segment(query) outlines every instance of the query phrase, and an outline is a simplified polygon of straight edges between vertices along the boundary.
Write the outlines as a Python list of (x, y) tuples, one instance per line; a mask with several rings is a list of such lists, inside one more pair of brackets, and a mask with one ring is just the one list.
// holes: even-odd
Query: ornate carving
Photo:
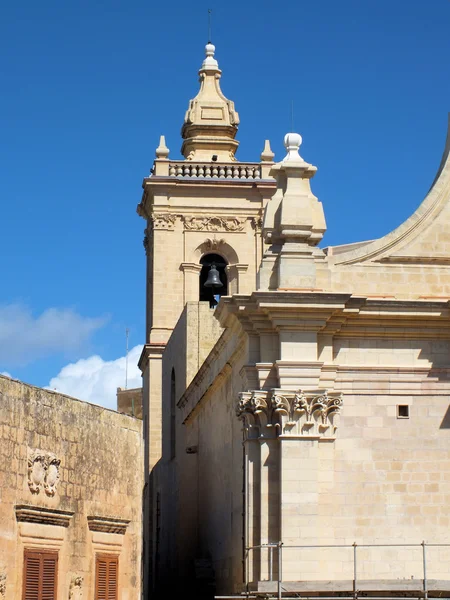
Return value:
[(0, 597), (5, 598), (6, 592), (6, 574), (4, 573), (0, 573)]
[(176, 219), (176, 215), (167, 213), (154, 213), (149, 217), (153, 225), (153, 229), (168, 230), (173, 230), (175, 225)]
[(251, 222), (253, 229), (257, 232), (261, 232), (263, 223), (263, 220), (261, 216), (256, 217), (252, 218)]
[(334, 437), (338, 426), (338, 418), (343, 402), (341, 393), (320, 390), (304, 392), (300, 390), (296, 392), (274, 389), (267, 391), (262, 390), (241, 393), (236, 409), (237, 416), (243, 419), (250, 437), (254, 437), (255, 426), (259, 429), (258, 435), (266, 436), (261, 427), (270, 427), (278, 434), (313, 438)]
[(51, 497), (55, 495), (57, 486), (59, 479), (59, 469), (61, 461), (55, 454), (37, 449), (28, 449), (28, 484), (30, 491), (34, 494), (39, 494), (42, 487), (46, 494)]
[(83, 596), (82, 586), (83, 582), (83, 577), (79, 576), (73, 576), (69, 588), (69, 600), (81, 600)]
[(153, 228), (151, 227), (147, 227), (144, 231), (144, 235), (143, 244), (145, 251), (146, 255), (148, 256), (151, 250), (151, 242), (153, 235)]
[(228, 231), (230, 232), (243, 231), (246, 219), (247, 218), (214, 216), (203, 216), (201, 217), (192, 216), (188, 217), (184, 217), (184, 225), (187, 230), (202, 231), (210, 231), (214, 232), (221, 231)]
[(221, 245), (226, 243), (224, 239), (215, 239), (207, 238), (204, 242), (202, 246), (206, 252), (210, 251), (216, 251), (219, 249)]

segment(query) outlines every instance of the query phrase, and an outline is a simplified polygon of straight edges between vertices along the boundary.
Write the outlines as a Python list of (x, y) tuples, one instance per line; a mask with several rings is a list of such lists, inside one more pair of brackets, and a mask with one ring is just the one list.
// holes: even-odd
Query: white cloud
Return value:
[(12, 378), (12, 375), (8, 372), (4, 371), (0, 373), (0, 375), (2, 375), (9, 378)]
[(38, 316), (33, 315), (31, 309), (24, 305), (16, 303), (7, 305), (0, 305), (0, 362), (3, 366), (16, 365), (25, 365), (37, 359), (59, 352), (70, 352), (81, 349), (89, 339), (92, 334), (106, 323), (106, 318), (97, 318), (83, 317), (71, 309), (48, 308)]
[[(124, 387), (125, 383), (126, 358), (122, 357), (109, 361), (105, 361), (98, 354), (85, 359), (79, 360), (62, 368), (60, 372), (56, 377), (52, 378), (48, 387), (57, 391), (104, 407), (116, 409), (116, 395), (117, 387)], [(141, 387), (142, 383), (141, 373), (137, 365), (143, 346), (139, 345), (131, 349), (128, 356), (128, 388)]]

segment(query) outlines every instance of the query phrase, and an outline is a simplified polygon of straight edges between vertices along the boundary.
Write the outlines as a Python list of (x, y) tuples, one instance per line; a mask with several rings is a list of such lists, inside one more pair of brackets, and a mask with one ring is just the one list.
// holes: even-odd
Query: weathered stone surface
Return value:
[[(95, 554), (99, 552), (112, 552), (119, 555), (119, 569), (121, 597), (138, 599), (140, 592), (141, 517), (143, 474), (143, 456), (140, 420), (50, 391), (38, 388), (0, 376), (0, 420), (2, 424), (0, 450), (0, 566), (7, 580), (6, 598), (20, 598), (22, 593), (23, 548), (38, 548), (58, 550), (58, 598), (82, 598), (82, 589), (86, 598), (93, 597)], [(87, 517), (95, 517), (94, 522), (103, 524), (103, 528), (90, 529)]]

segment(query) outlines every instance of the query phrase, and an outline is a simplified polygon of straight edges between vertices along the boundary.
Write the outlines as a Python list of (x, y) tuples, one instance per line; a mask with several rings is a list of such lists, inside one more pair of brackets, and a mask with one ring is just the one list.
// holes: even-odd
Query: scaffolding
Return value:
[[(234, 598), (276, 598), (280, 600), (326, 600), (356, 600), (364, 596), (372, 600), (397, 600), (401, 597), (429, 599), (429, 580), (427, 576), (427, 548), (450, 548), (450, 544), (442, 544), (428, 543), (424, 541), (419, 544), (356, 544), (326, 544), (304, 545), (286, 545), (281, 542), (250, 546), (245, 548), (245, 591), (239, 596), (217, 596), (215, 600), (230, 600)], [(319, 589), (315, 591), (299, 590), (294, 592), (287, 590), (283, 584), (283, 552), (289, 549), (305, 550), (310, 549), (351, 549), (353, 577), (349, 582), (352, 589), (350, 593), (339, 591), (332, 592), (328, 595), (324, 595)], [(414, 583), (420, 582), (420, 589), (406, 589), (395, 594), (386, 588), (376, 596), (376, 591), (371, 592), (359, 589), (363, 581), (358, 570), (358, 550), (364, 548), (421, 548), (422, 571), (420, 580), (415, 580)], [(271, 582), (275, 584), (274, 591), (268, 591), (264, 592), (251, 590), (251, 584), (249, 580), (250, 566), (250, 554), (256, 551), (268, 551), (268, 579), (264, 580), (265, 583)], [(441, 590), (435, 594), (435, 597), (450, 597)], [(447, 583), (445, 592), (450, 589), (450, 579)], [(408, 578), (402, 578), (399, 582), (407, 582)], [(379, 584), (384, 583), (381, 578)]]

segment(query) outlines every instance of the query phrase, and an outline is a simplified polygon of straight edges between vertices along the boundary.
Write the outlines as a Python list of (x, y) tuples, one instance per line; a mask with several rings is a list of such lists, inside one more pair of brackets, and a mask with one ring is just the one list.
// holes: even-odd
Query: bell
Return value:
[(208, 287), (217, 288), (222, 287), (222, 282), (221, 282), (219, 273), (214, 263), (212, 263), (211, 266), (206, 282), (204, 283), (204, 287)]

